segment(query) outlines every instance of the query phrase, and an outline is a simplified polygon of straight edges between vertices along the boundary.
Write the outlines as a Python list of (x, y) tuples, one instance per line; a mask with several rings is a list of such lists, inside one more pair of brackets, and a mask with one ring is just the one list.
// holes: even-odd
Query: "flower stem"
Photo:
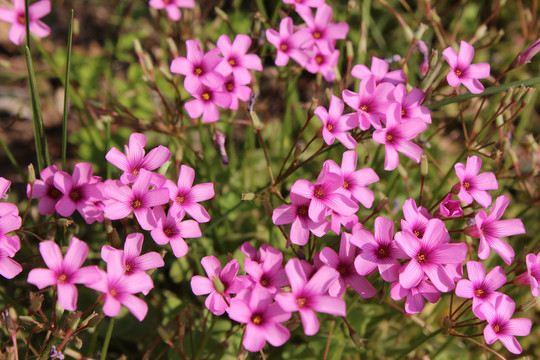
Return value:
[(107, 358), (108, 347), (109, 345), (113, 330), (114, 326), (114, 318), (110, 318), (109, 324), (108, 326), (106, 335), (102, 348), (100, 360), (106, 360)]

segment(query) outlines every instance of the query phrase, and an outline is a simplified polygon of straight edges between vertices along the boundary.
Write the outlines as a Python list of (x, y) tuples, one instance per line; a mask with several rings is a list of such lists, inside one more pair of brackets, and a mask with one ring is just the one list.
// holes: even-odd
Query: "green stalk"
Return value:
[(432, 104), (426, 107), (431, 110), (450, 104), (467, 100), (477, 97), (485, 96), (494, 94), (500, 92), (505, 91), (512, 87), (527, 86), (532, 86), (540, 83), (540, 77), (536, 77), (528, 79), (516, 81), (500, 85), (490, 87), (485, 89), (483, 93), (479, 94), (474, 94), (470, 93), (446, 99)]
[(112, 317), (109, 322), (106, 335), (102, 348), (100, 360), (106, 360), (107, 358), (108, 347), (111, 339), (114, 326), (114, 318)]
[(21, 167), (18, 164), (12, 153), (9, 149), (1, 136), (0, 137), (0, 145), (4, 151), (10, 162), (21, 176), (24, 180), (25, 179), (27, 178), (26, 174), (22, 171)]
[(29, 25), (29, 15), (28, 17), (29, 11), (29, 0), (25, 0), (25, 21), (26, 39), (26, 44), (28, 48), (30, 48), (31, 44)]
[(36, 151), (39, 173), (44, 167), (44, 163), (46, 166), (50, 165), (49, 152), (48, 154), (47, 141), (44, 132), (43, 120), (37, 88), (37, 84), (30, 50), (28, 46), (26, 46), (26, 59), (28, 71), (31, 96), (31, 101), (33, 116), (34, 135), (36, 147)]
[(70, 16), (70, 20), (68, 34), (68, 45), (66, 63), (66, 72), (64, 85), (65, 89), (64, 94), (64, 101), (62, 131), (62, 169), (66, 170), (67, 143), (67, 124), (68, 110), (69, 88), (70, 67), (71, 59), (72, 42), (73, 28), (73, 23), (74, 11), (72, 8)]

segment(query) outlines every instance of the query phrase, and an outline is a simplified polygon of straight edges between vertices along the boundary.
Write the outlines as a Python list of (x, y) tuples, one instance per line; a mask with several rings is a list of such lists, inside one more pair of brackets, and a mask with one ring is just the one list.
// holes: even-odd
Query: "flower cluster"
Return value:
[(202, 50), (199, 42), (195, 40), (186, 40), (186, 57), (176, 57), (171, 64), (171, 72), (184, 75), (184, 87), (188, 93), (196, 98), (185, 103), (185, 108), (189, 116), (194, 119), (201, 117), (204, 123), (219, 121), (220, 116), (218, 107), (234, 110), (238, 109), (238, 100), (248, 101), (252, 90), (247, 86), (252, 78), (250, 70), (262, 71), (262, 64), (258, 55), (247, 53), (251, 45), (251, 38), (243, 34), (238, 34), (232, 43), (230, 38), (226, 34), (219, 37), (217, 47), (205, 53)]

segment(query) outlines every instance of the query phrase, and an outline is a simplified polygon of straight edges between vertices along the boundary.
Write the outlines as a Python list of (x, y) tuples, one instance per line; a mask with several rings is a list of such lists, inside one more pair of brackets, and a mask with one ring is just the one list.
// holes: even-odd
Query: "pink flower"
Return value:
[(181, 12), (179, 8), (194, 8), (195, 4), (194, 0), (150, 0), (149, 5), (154, 8), (160, 10), (165, 8), (166, 11), (169, 18), (174, 21), (178, 21), (181, 17)]
[(339, 58), (339, 50), (333, 50), (329, 53), (325, 53), (321, 51), (316, 47), (313, 55), (305, 66), (306, 70), (314, 74), (321, 73), (327, 82), (331, 82), (335, 80), (336, 76), (334, 68), (337, 66)]
[(415, 314), (419, 313), (424, 309), (426, 300), (432, 303), (436, 303), (440, 300), (441, 293), (425, 276), (417, 285), (409, 289), (404, 288), (398, 281), (391, 284), (391, 296), (393, 300), (398, 301), (406, 297), (405, 310), (408, 314)]
[(392, 103), (388, 109), (386, 120), (386, 129), (378, 128), (373, 134), (374, 141), (385, 145), (385, 164), (384, 169), (388, 171), (396, 169), (399, 163), (399, 159), (398, 152), (400, 152), (417, 163), (421, 161), (422, 148), (411, 141), (422, 132), (427, 129), (426, 124), (419, 119), (415, 119), (402, 123), (400, 105), (396, 103)]
[(283, 0), (283, 3), (292, 5), (297, 9), (301, 8), (302, 7), (306, 7), (317, 8), (325, 3), (325, 0)]
[(246, 289), (240, 292), (236, 297), (231, 300), (230, 307), (226, 310), (230, 318), (235, 321), (246, 324), (245, 333), (242, 343), (245, 349), (252, 352), (260, 351), (264, 346), (267, 340), (272, 346), (281, 346), (289, 339), (290, 335), (289, 330), (279, 323), (286, 321), (290, 318), (291, 313), (283, 310), (278, 303), (273, 302), (272, 295), (267, 289), (260, 287), (256, 287), (251, 290)]
[(345, 302), (341, 299), (326, 294), (330, 286), (335, 280), (339, 278), (339, 273), (336, 269), (326, 266), (322, 267), (308, 280), (299, 259), (293, 258), (287, 264), (285, 268), (291, 287), (291, 293), (278, 293), (275, 298), (279, 305), (286, 311), (290, 312), (299, 311), (305, 334), (309, 336), (316, 334), (319, 329), (319, 323), (314, 311), (340, 316), (346, 316), (346, 310)]
[(124, 246), (124, 250), (119, 250), (107, 245), (103, 246), (101, 250), (101, 257), (107, 264), (111, 257), (111, 253), (120, 252), (123, 256), (123, 262), (126, 276), (131, 276), (135, 274), (141, 274), (149, 278), (149, 282), (152, 286), (148, 289), (142, 291), (145, 296), (153, 287), (153, 282), (150, 276), (145, 271), (164, 266), (164, 261), (160, 254), (156, 252), (151, 252), (141, 255), (143, 241), (144, 239), (144, 235), (140, 233), (130, 233), (126, 238)]
[(166, 188), (162, 188), (150, 190), (151, 173), (145, 169), (141, 169), (137, 178), (133, 184), (132, 188), (117, 181), (111, 182), (105, 189), (106, 194), (113, 200), (105, 205), (104, 211), (108, 218), (112, 220), (122, 219), (127, 217), (132, 211), (141, 227), (145, 230), (152, 230), (155, 226), (155, 220), (151, 208), (155, 206), (166, 204), (169, 200), (169, 192)]
[(374, 236), (370, 231), (362, 229), (355, 232), (351, 239), (351, 243), (360, 248), (360, 253), (355, 260), (355, 268), (360, 275), (367, 275), (375, 271), (377, 268), (384, 281), (391, 282), (398, 280), (398, 272), (401, 266), (397, 259), (402, 259), (408, 256), (400, 249), (395, 241), (393, 241), (394, 225), (392, 221), (383, 217), (379, 217), (375, 219), (374, 228)]
[(479, 318), (488, 322), (488, 324), (484, 329), (484, 337), (487, 344), (491, 344), (498, 340), (513, 354), (519, 354), (523, 351), (515, 336), (526, 336), (530, 334), (532, 323), (530, 319), (522, 318), (512, 319), (515, 309), (515, 303), (506, 294), (498, 297), (492, 302), (486, 302), (478, 308)]
[(272, 218), (274, 225), (283, 225), (292, 223), (289, 238), (292, 243), (302, 246), (306, 245), (309, 239), (310, 232), (319, 237), (324, 236), (327, 232), (330, 225), (328, 221), (324, 220), (320, 222), (315, 222), (309, 218), (308, 213), (309, 205), (311, 200), (291, 192), (291, 205), (282, 205), (274, 209)]
[(203, 85), (194, 90), (191, 94), (196, 98), (187, 102), (186, 102), (184, 106), (189, 116), (193, 119), (201, 117), (204, 123), (209, 123), (219, 121), (220, 115), (218, 107), (225, 108), (229, 108), (232, 101), (232, 97), (227, 88), (227, 90), (221, 88), (210, 88)]
[(328, 111), (322, 106), (318, 106), (313, 113), (320, 119), (323, 124), (322, 131), (322, 135), (324, 140), (327, 145), (332, 145), (336, 138), (345, 146), (349, 149), (353, 149), (356, 148), (357, 144), (356, 140), (352, 137), (348, 131), (356, 127), (358, 123), (355, 114), (342, 115), (344, 107), (343, 101), (339, 98), (333, 95), (332, 94)]
[(358, 250), (350, 241), (351, 235), (347, 233), (343, 232), (341, 236), (339, 255), (332, 249), (328, 247), (323, 248), (319, 255), (321, 262), (326, 265), (337, 270), (340, 276), (330, 285), (328, 292), (330, 296), (341, 298), (349, 284), (362, 298), (369, 298), (375, 296), (376, 290), (365, 277), (358, 274), (355, 268), (354, 263)]
[(235, 38), (232, 44), (228, 35), (224, 34), (219, 37), (217, 43), (217, 47), (220, 49), (223, 59), (220, 64), (215, 69), (224, 75), (227, 75), (233, 73), (234, 77), (244, 84), (251, 82), (251, 72), (247, 69), (262, 71), (263, 69), (261, 60), (257, 54), (247, 54), (252, 41), (248, 35), (242, 34), (238, 34)]
[(483, 263), (474, 261), (467, 261), (467, 272), (470, 280), (463, 279), (458, 282), (456, 286), (455, 293), (458, 296), (464, 298), (472, 298), (472, 303), (473, 311), (476, 315), (476, 309), (482, 304), (486, 302), (490, 302), (493, 304), (496, 298), (502, 294), (502, 293), (495, 291), (506, 283), (506, 276), (503, 270), (500, 266), (497, 266), (490, 271), (486, 277), (486, 271)]
[(105, 299), (103, 307), (103, 313), (110, 317), (118, 316), (121, 310), (121, 305), (124, 305), (140, 322), (144, 319), (148, 310), (148, 306), (144, 301), (133, 294), (150, 289), (154, 286), (148, 274), (138, 273), (128, 276), (125, 273), (123, 254), (119, 252), (113, 252), (108, 255), (107, 270), (106, 274), (103, 270), (99, 270), (100, 280), (86, 286), (96, 290), (102, 292)]
[(371, 75), (375, 76), (375, 83), (377, 84), (387, 82), (392, 84), (397, 85), (406, 81), (405, 76), (402, 70), (397, 70), (388, 72), (389, 66), (387, 62), (383, 60), (376, 57), (372, 57), (372, 61), (371, 70), (367, 68), (367, 66), (363, 64), (355, 65), (351, 71), (351, 75), (361, 80)]
[(307, 54), (301, 49), (310, 39), (310, 33), (305, 29), (299, 30), (293, 34), (293, 23), (292, 18), (288, 17), (281, 20), (279, 33), (272, 29), (266, 29), (266, 37), (269, 42), (277, 48), (277, 56), (275, 62), (277, 66), (286, 66), (291, 56), (300, 66), (305, 66), (307, 62), (308, 58)]
[[(9, 31), (9, 39), (16, 45), (20, 45), (25, 37), (26, 33), (25, 8), (25, 0), (13, 0), (13, 9), (5, 8), (0, 8), (0, 20), (11, 23), (12, 25)], [(47, 37), (50, 33), (50, 28), (39, 19), (50, 13), (51, 9), (51, 5), (50, 0), (41, 0), (29, 6), (29, 30), (35, 35), (40, 38)]]
[(401, 220), (401, 227), (403, 231), (407, 230), (413, 233), (417, 238), (422, 238), (426, 229), (428, 222), (432, 217), (425, 208), (422, 207), (418, 208), (414, 199), (409, 199), (404, 202), (403, 209), (404, 219)]
[(174, 255), (178, 258), (186, 255), (189, 249), (187, 244), (183, 238), (197, 238), (203, 235), (202, 234), (199, 225), (195, 220), (188, 220), (182, 221), (185, 213), (183, 211), (174, 215), (172, 215), (170, 208), (166, 217), (163, 207), (159, 206), (154, 208), (154, 215), (156, 223), (155, 228), (151, 230), (152, 237), (157, 244), (162, 245), (166, 245), (169, 241)]
[(453, 194), (449, 193), (441, 203), (438, 211), (437, 216), (446, 217), (459, 217), (463, 216), (463, 210), (461, 207), (461, 202), (458, 200), (451, 200)]
[(215, 256), (206, 256), (200, 261), (203, 267), (209, 278), (207, 278), (197, 275), (193, 276), (191, 280), (191, 287), (194, 294), (198, 296), (209, 294), (205, 301), (206, 307), (214, 314), (218, 316), (222, 315), (229, 306), (231, 299), (230, 294), (235, 294), (244, 288), (237, 278), (239, 267), (238, 261), (235, 259), (226, 264), (222, 271), (220, 261)]
[(11, 259), (20, 249), (20, 238), (16, 235), (8, 236), (7, 234), (12, 231), (19, 229), (21, 226), (21, 218), (17, 215), (11, 212), (0, 217), (0, 275), (8, 279), (12, 279), (22, 271), (22, 267), (18, 263)]
[(221, 86), (224, 80), (223, 75), (216, 71), (216, 68), (223, 59), (219, 57), (220, 49), (216, 48), (209, 51), (205, 54), (202, 50), (198, 41), (194, 40), (186, 40), (186, 57), (177, 57), (172, 61), (170, 69), (172, 73), (178, 73), (186, 76), (184, 80), (184, 87), (189, 94), (193, 95), (197, 93), (201, 93), (200, 88), (204, 86), (210, 89), (215, 89)]
[[(12, 214), (16, 216), (20, 213), (19, 212), (17, 205), (7, 202), (0, 202), (0, 216), (4, 216), (8, 214)], [(6, 194), (9, 189), (11, 185), (10, 181), (2, 177), (0, 177), (0, 199), (7, 199), (7, 195)]]
[(450, 86), (455, 87), (462, 83), (471, 93), (478, 94), (484, 92), (484, 86), (477, 80), (489, 77), (490, 73), (490, 67), (489, 63), (471, 64), (474, 54), (474, 47), (465, 41), (461, 41), (459, 51), (458, 55), (452, 47), (447, 48), (443, 51), (443, 55), (453, 70), (447, 74), (447, 80)]
[(252, 92), (251, 88), (244, 85), (249, 84), (250, 80), (245, 79), (241, 80), (232, 74), (226, 76), (224, 82), (224, 88), (230, 96), (231, 102), (228, 108), (232, 110), (238, 110), (238, 100), (248, 101)]
[[(120, 179), (123, 184), (129, 184), (135, 181), (141, 169), (151, 171), (157, 169), (170, 159), (171, 153), (167, 148), (161, 145), (153, 149), (146, 155), (144, 148), (147, 142), (146, 135), (139, 133), (131, 133), (129, 140), (129, 146), (125, 145), (125, 154), (121, 152), (116, 148), (111, 148), (105, 157), (108, 161), (119, 169), (123, 171)], [(163, 184), (163, 176), (156, 173), (152, 173), (152, 184), (156, 186)]]
[(273, 294), (281, 290), (281, 287), (288, 285), (288, 280), (282, 265), (283, 259), (283, 254), (278, 250), (268, 245), (264, 250), (264, 260), (259, 263), (248, 258), (244, 259), (244, 270), (250, 277), (254, 284), (266, 288)]
[(531, 253), (526, 256), (527, 271), (513, 279), (513, 283), (520, 285), (529, 285), (531, 288), (532, 295), (536, 297), (540, 296), (540, 291), (539, 287), (540, 279), (540, 253), (535, 255)]
[(88, 246), (85, 242), (73, 237), (70, 242), (65, 258), (62, 257), (62, 253), (60, 247), (52, 241), (42, 241), (39, 246), (42, 257), (49, 269), (40, 268), (31, 270), (28, 276), (27, 282), (35, 285), (40, 289), (53, 285), (57, 285), (58, 297), (58, 302), (61, 307), (69, 311), (75, 311), (77, 300), (77, 289), (74, 284), (83, 284), (88, 286), (100, 279), (99, 267), (95, 266), (81, 267), (87, 256), (88, 252)]
[(336, 191), (343, 186), (343, 181), (340, 175), (330, 172), (329, 166), (325, 165), (319, 176), (315, 184), (302, 179), (295, 182), (291, 189), (291, 193), (295, 193), (305, 198), (311, 199), (308, 211), (309, 217), (316, 222), (322, 222), (326, 215), (327, 210), (331, 209), (340, 214), (347, 216), (354, 214), (358, 211), (358, 205), (348, 197)]
[[(42, 180), (38, 179), (34, 182), (32, 192), (32, 199), (39, 198), (38, 207), (39, 214), (46, 215), (54, 214), (56, 211), (55, 206), (62, 194), (63, 193), (54, 186), (54, 174), (59, 170), (55, 165), (51, 165), (41, 171), (40, 175)], [(30, 196), (30, 185), (27, 186), (27, 195)]]
[(438, 219), (431, 219), (428, 223), (426, 230), (423, 237), (419, 239), (412, 233), (408, 231), (398, 232), (395, 236), (395, 240), (402, 249), (411, 259), (400, 272), (399, 277), (399, 282), (404, 288), (409, 289), (418, 285), (423, 278), (424, 274), (430, 279), (437, 289), (443, 292), (447, 292), (454, 289), (455, 285), (453, 280), (443, 266), (447, 264), (457, 264), (461, 263), (465, 260), (467, 253), (467, 247), (466, 243), (452, 244), (449, 243), (450, 237), (444, 223)]
[(211, 199), (214, 195), (214, 187), (213, 183), (204, 183), (193, 186), (193, 182), (195, 177), (195, 173), (194, 169), (186, 165), (181, 165), (178, 181), (176, 186), (172, 181), (167, 180), (164, 186), (169, 190), (169, 196), (172, 201), (170, 212), (174, 215), (179, 214), (184, 211), (188, 213), (195, 220), (200, 223), (208, 222), (210, 220), (210, 216), (201, 204), (197, 204), (199, 202)]
[(456, 174), (460, 181), (458, 197), (461, 201), (467, 204), (471, 204), (475, 199), (482, 207), (487, 208), (491, 203), (491, 195), (486, 190), (498, 190), (498, 184), (494, 174), (492, 173), (486, 173), (478, 174), (480, 170), (482, 163), (481, 159), (477, 156), (467, 157), (466, 166), (458, 162), (454, 167), (455, 167)]
[(394, 89), (393, 94), (394, 98), (401, 106), (402, 121), (406, 121), (418, 118), (424, 122), (430, 124), (432, 123), (430, 112), (428, 108), (421, 105), (425, 97), (425, 93), (419, 89), (413, 88), (407, 95), (405, 85), (399, 83)]
[(509, 198), (503, 195), (497, 198), (489, 215), (486, 215), (485, 211), (480, 210), (475, 217), (476, 224), (466, 229), (466, 234), (473, 237), (480, 238), (480, 242), (478, 254), (479, 258), (484, 260), (489, 257), (491, 247), (509, 266), (512, 262), (515, 255), (514, 249), (501, 238), (514, 235), (526, 233), (523, 223), (520, 219), (512, 219), (500, 220), (509, 203)]
[(355, 201), (360, 202), (364, 207), (369, 208), (372, 206), (374, 199), (373, 191), (365, 186), (378, 182), (379, 178), (373, 169), (369, 168), (365, 168), (357, 170), (357, 160), (358, 156), (355, 150), (351, 150), (343, 153), (341, 167), (331, 160), (327, 160), (328, 164), (332, 171), (340, 174), (343, 179), (343, 186), (338, 190)]
[(516, 67), (519, 66), (529, 63), (534, 56), (540, 51), (540, 39), (538, 39), (531, 45), (525, 50), (517, 55), (517, 56), (514, 60), (512, 65)]
[[(349, 29), (348, 24), (344, 22), (338, 23), (331, 23), (332, 15), (332, 7), (327, 4), (323, 4), (316, 8), (315, 18), (313, 17), (312, 10), (305, 7), (301, 7), (297, 8), (297, 12), (305, 22), (312, 39), (311, 43), (315, 45), (325, 54), (331, 54), (334, 50), (336, 39), (345, 39)], [(311, 46), (311, 44), (306, 44), (306, 46)]]
[(364, 78), (359, 85), (359, 94), (345, 89), (342, 94), (343, 99), (352, 109), (356, 111), (359, 126), (361, 130), (367, 130), (372, 125), (378, 128), (380, 127), (380, 119), (386, 116), (391, 100), (392, 91), (394, 86), (389, 83), (376, 84), (374, 75), (371, 75)]
[(72, 215), (75, 210), (80, 213), (88, 224), (90, 224), (96, 221), (103, 222), (103, 215), (102, 210), (97, 207), (95, 202), (102, 200), (102, 196), (101, 192), (98, 188), (97, 183), (101, 182), (101, 178), (92, 176), (93, 171), (92, 164), (82, 162), (75, 165), (72, 176), (63, 171), (59, 170), (54, 173), (54, 187), (60, 191), (63, 195), (58, 201), (55, 206), (57, 212), (62, 216), (67, 217)]

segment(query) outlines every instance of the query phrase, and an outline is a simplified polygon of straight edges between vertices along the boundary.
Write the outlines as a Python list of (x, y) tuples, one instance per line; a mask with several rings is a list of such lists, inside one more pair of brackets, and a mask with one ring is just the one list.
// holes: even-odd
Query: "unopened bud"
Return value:
[(519, 54), (518, 55), (513, 62), (513, 66), (515, 67), (523, 65), (529, 63), (534, 56), (540, 51), (540, 39), (538, 39), (530, 46), (524, 51)]
[(513, 149), (514, 148), (509, 147), (507, 151), (507, 152), (510, 156), (511, 160), (513, 164), (518, 164), (519, 161), (517, 155)]
[(354, 57), (354, 52), (353, 45), (351, 41), (347, 41), (346, 44), (346, 53), (347, 59), (353, 59)]
[(430, 68), (432, 68), (437, 64), (438, 60), (438, 50), (432, 48), (431, 55), (429, 62)]
[(222, 158), (222, 163), (227, 166), (229, 162), (228, 157), (225, 146), (226, 137), (225, 134), (219, 131), (215, 131), (214, 134), (213, 139), (216, 144), (217, 145), (220, 152), (220, 154)]
[(532, 99), (535, 94), (536, 89), (534, 88), (528, 88), (528, 90), (523, 100), (524, 105), (525, 104), (529, 104), (530, 103)]
[(28, 182), (29, 184), (33, 184), (35, 182), (36, 178), (35, 170), (34, 169), (33, 164), (29, 164), (28, 167)]
[(356, 346), (359, 349), (363, 348), (364, 345), (367, 340), (368, 342), (368, 339), (361, 338), (355, 331), (349, 334), (353, 342)]
[(22, 315), (18, 317), (19, 320), (27, 324), (41, 326), (43, 325), (37, 321), (30, 316)]
[(534, 137), (531, 133), (527, 133), (525, 136), (525, 144), (532, 149), (532, 150), (537, 151), (539, 150), (539, 146)]
[(516, 90), (516, 94), (515, 101), (517, 102), (521, 101), (522, 98), (526, 95), (527, 91), (528, 91), (526, 87), (522, 85)]
[(256, 194), (252, 193), (242, 193), (241, 200), (246, 201), (251, 201), (255, 199), (256, 198)]
[(420, 24), (417, 30), (414, 35), (414, 39), (418, 41), (421, 40), (424, 34), (428, 27), (426, 24), (420, 23)]
[(172, 74), (171, 73), (169, 67), (165, 66), (160, 66), (158, 69), (161, 74), (163, 75), (166, 80), (171, 81), (173, 80)]
[(134, 50), (138, 57), (141, 57), (143, 54), (143, 52), (141, 44), (139, 40), (140, 39), (134, 39)]
[(55, 314), (56, 314), (56, 318), (59, 319), (61, 318), (65, 310), (61, 307), (59, 303), (56, 303)]
[(153, 62), (149, 54), (145, 53), (143, 55), (143, 62), (145, 67), (148, 71), (153, 72), (154, 67)]
[(31, 315), (35, 313), (41, 309), (42, 303), (44, 299), (44, 295), (42, 294), (38, 294), (31, 292), (30, 293), (30, 306), (28, 311), (28, 315)]
[(521, 304), (516, 310), (516, 312), (524, 312), (536, 306), (537, 302), (537, 299), (533, 299), (528, 302), (524, 304)]
[(11, 316), (9, 312), (10, 311), (6, 309), (1, 315), (2, 324), (8, 331), (11, 334), (16, 332), (18, 328), (15, 322)]
[(78, 337), (75, 336), (73, 339), (73, 343), (74, 345), (77, 349), (81, 349), (83, 345), (83, 341)]
[(514, 94), (515, 87), (510, 87), (507, 91), (502, 100), (502, 103), (505, 104), (510, 104), (511, 100), (512, 101)]
[(217, 15), (221, 18), (226, 21), (228, 21), (228, 17), (227, 13), (220, 8), (219, 7), (215, 7), (215, 11)]
[(69, 314), (67, 320), (68, 328), (73, 331), (75, 331), (77, 328), (79, 324), (82, 314), (82, 312), (78, 311)]
[(178, 49), (176, 45), (176, 44), (172, 38), (168, 37), (166, 40), (168, 48), (175, 58), (179, 56)]
[(212, 277), (212, 281), (214, 288), (218, 293), (223, 294), (225, 290), (225, 287), (223, 283), (219, 278), (220, 277)]
[(94, 312), (81, 322), (81, 327), (93, 328), (102, 320), (104, 316), (103, 314), (99, 314), (95, 312)]
[(422, 177), (426, 177), (428, 173), (428, 160), (426, 155), (422, 155), (420, 165), (420, 173)]
[(499, 149), (497, 149), (491, 153), (491, 158), (494, 160), (501, 158), (502, 154), (503, 154), (501, 150)]
[(66, 227), (70, 226), (73, 222), (74, 221), (69, 219), (63, 218), (61, 218), (57, 220), (57, 225), (61, 226)]
[(157, 331), (160, 336), (165, 343), (169, 343), (172, 336), (171, 335), (168, 331), (160, 326), (157, 329)]
[(482, 25), (478, 27), (475, 33), (475, 37), (479, 39), (483, 38), (486, 34), (487, 30), (487, 26), (484, 24), (482, 24)]
[(503, 126), (505, 121), (503, 116), (502, 114), (498, 116), (497, 117), (495, 122), (497, 126), (498, 127), (499, 127)]

